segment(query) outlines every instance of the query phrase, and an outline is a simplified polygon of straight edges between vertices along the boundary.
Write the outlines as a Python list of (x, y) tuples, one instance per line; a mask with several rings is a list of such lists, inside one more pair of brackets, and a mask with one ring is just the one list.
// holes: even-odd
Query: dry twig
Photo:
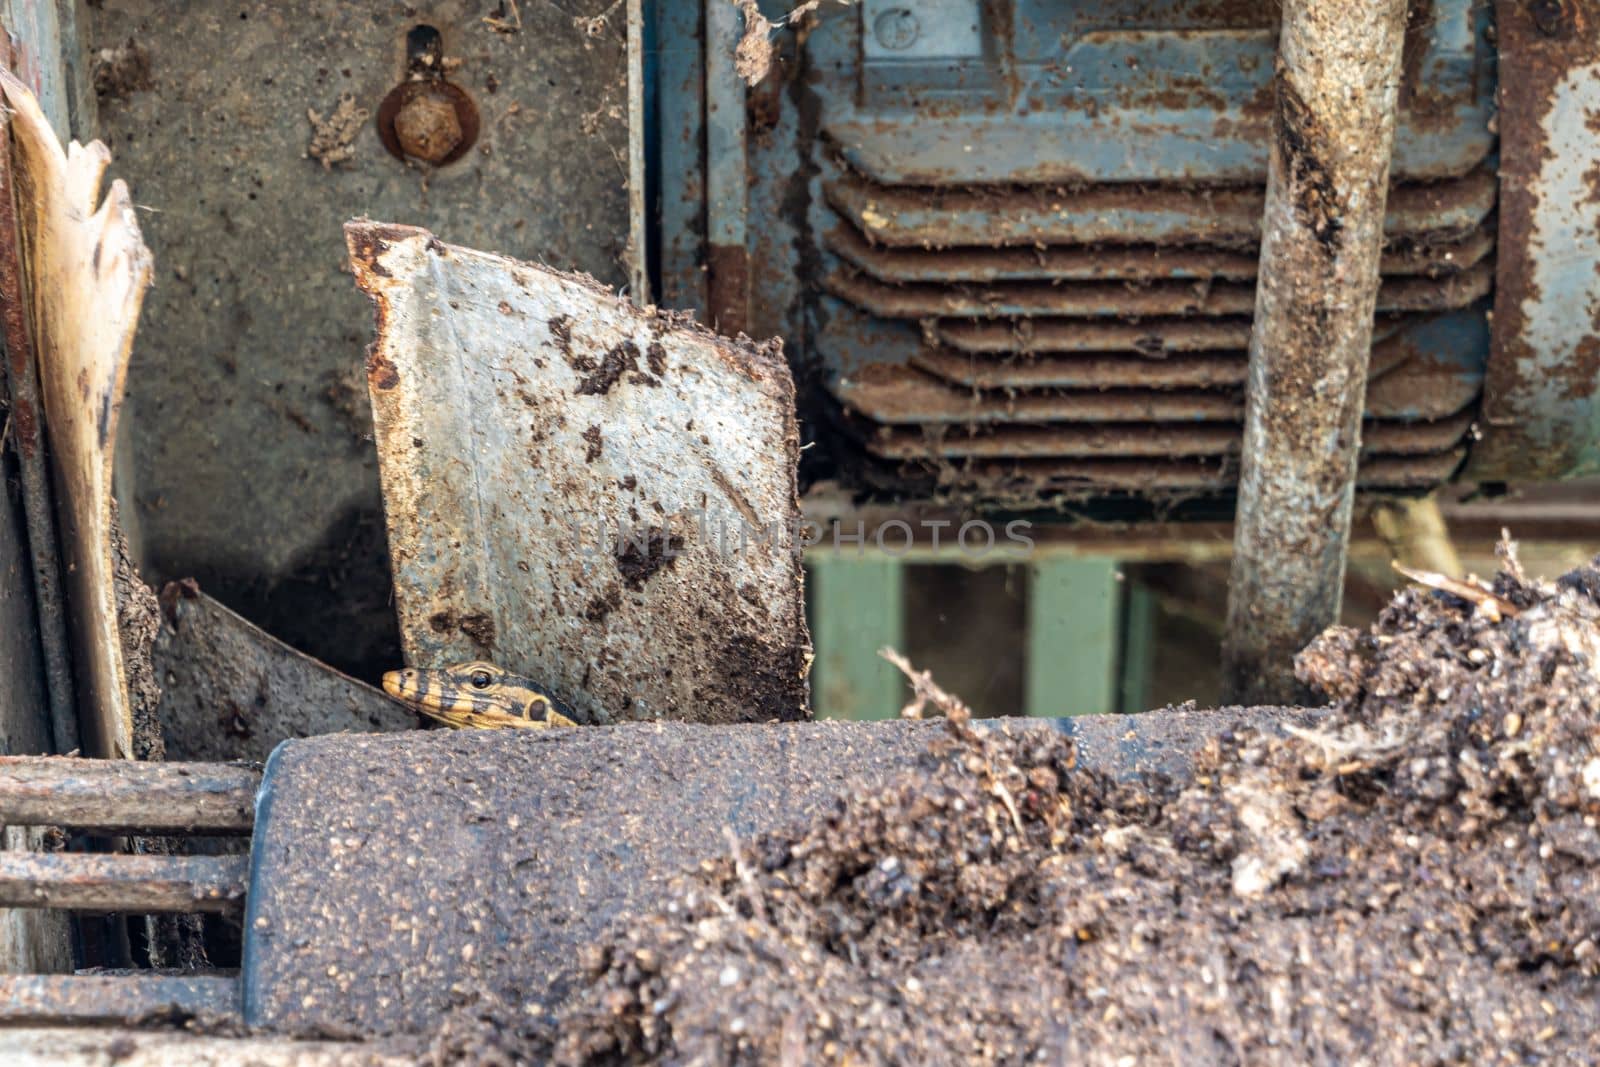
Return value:
[(1476, 576), (1470, 575), (1463, 581), (1439, 573), (1416, 570), (1405, 566), (1396, 561), (1391, 564), (1396, 571), (1411, 580), (1427, 587), (1452, 594), (1473, 604), (1493, 622), (1498, 622), (1503, 618), (1516, 616), (1520, 610), (1517, 606), (1499, 596)]

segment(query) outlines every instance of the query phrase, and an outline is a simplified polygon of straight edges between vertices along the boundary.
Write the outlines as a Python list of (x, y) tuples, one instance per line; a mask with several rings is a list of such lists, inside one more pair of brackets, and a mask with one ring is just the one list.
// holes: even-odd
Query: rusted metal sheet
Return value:
[[(16, 451), (39, 641), (54, 751), (64, 753), (78, 748), (77, 713), (68, 642), (67, 618), (53, 497), (50, 489), (41, 391), (28, 318), (28, 302), (12, 170), (8, 111), (0, 108), (0, 318), (6, 361), (3, 379), (7, 392), (10, 439)], [(0, 68), (15, 69), (10, 37), (0, 26)]]
[[(1211, 245), (1260, 241), (1264, 193), (1262, 188), (1143, 187), (1136, 185), (1097, 185), (1069, 193), (1050, 186), (990, 191), (960, 191), (875, 185), (857, 176), (830, 182), (824, 190), (829, 204), (875, 243), (898, 247), (921, 247), (1146, 243)], [(1384, 234), (1390, 239), (1432, 233), (1463, 235), (1478, 227), (1494, 209), (1496, 190), (1494, 170), (1483, 166), (1463, 177), (1433, 184), (1398, 184), (1389, 195)]]
[[(1222, 316), (1247, 314), (1255, 304), (1254, 284), (1156, 281), (1134, 287), (1120, 282), (1008, 283), (983, 286), (889, 285), (863, 275), (838, 271), (823, 279), (826, 290), (879, 316), (897, 318), (1076, 316)], [(1405, 276), (1384, 280), (1377, 294), (1379, 312), (1437, 311), (1464, 307), (1488, 294), (1493, 283), (1493, 264), (1483, 262), (1462, 273), (1436, 278)]]
[(236, 913), (243, 906), (250, 861), (246, 856), (187, 856), (140, 854), (44, 853), (0, 852), (0, 906), (131, 914), (178, 913)]
[[(190, 1018), (198, 1016), (220, 1023), (238, 1014), (238, 980), (230, 976), (139, 974), (51, 976), (0, 975), (0, 1024), (76, 1024), (133, 1023), (154, 1018)], [(58, 1056), (69, 1057), (75, 1044), (70, 1039), (56, 1049)], [(109, 1052), (105, 1060), (96, 1062), (125, 1063), (123, 1057)], [(0, 1050), (9, 1048), (9, 1035), (0, 1031)], [(192, 1062), (187, 1057), (166, 1062)], [(7, 1055), (7, 1063), (20, 1062)]]
[(982, 389), (1079, 388), (1095, 389), (1105, 387), (1144, 388), (1223, 387), (1243, 385), (1246, 361), (1244, 352), (1194, 356), (1179, 355), (1157, 360), (1131, 355), (1092, 355), (1088, 356), (1018, 355), (1007, 359), (981, 358), (942, 348), (922, 348), (912, 358), (912, 364), (951, 382)]
[(1111, 392), (1097, 390), (1020, 393), (1013, 391), (982, 392), (955, 386), (932, 374), (893, 364), (877, 364), (836, 385), (835, 391), (851, 409), (878, 422), (897, 425), (936, 424), (973, 424), (1030, 422), (1239, 421), (1243, 412), (1242, 395), (1225, 392), (1172, 391), (1130, 389)]
[(636, 309), (585, 279), (440, 243), (423, 230), (360, 221), (346, 227), (356, 278), (377, 304), (378, 336), (368, 360), (402, 639), (409, 664), (427, 667), (485, 657), (538, 680), (590, 722), (673, 716), (711, 722), (805, 717), (808, 645), (803, 614), (796, 481), (798, 442), (790, 372), (778, 347), (729, 342), (677, 316)]
[[(1132, 363), (1128, 371), (1155, 370), (1156, 375), (1138, 375), (1133, 382), (1118, 381), (1114, 371), (1078, 390), (1023, 390), (1016, 387), (977, 391), (960, 381), (894, 364), (870, 365), (857, 374), (836, 384), (834, 390), (850, 409), (874, 421), (892, 425), (943, 425), (1062, 422), (1106, 423), (1125, 422), (1240, 422), (1244, 408), (1242, 391), (1233, 388), (1211, 391), (1145, 388), (1162, 368), (1162, 364)], [(1372, 419), (1435, 420), (1460, 413), (1477, 399), (1481, 377), (1442, 360), (1423, 355), (1401, 361), (1380, 375), (1376, 366), (1367, 390), (1366, 413)], [(1246, 367), (1242, 358), (1214, 370), (1225, 385), (1242, 385)], [(1194, 369), (1179, 368), (1180, 375)]]
[[(1031, 280), (1201, 279), (1248, 280), (1255, 279), (1259, 253), (1186, 246), (1135, 246), (1127, 247), (1049, 246), (1030, 248), (963, 247), (934, 249), (876, 246), (853, 228), (841, 225), (825, 234), (824, 245), (877, 280), (895, 283), (984, 283)], [(1433, 277), (1457, 273), (1481, 263), (1493, 247), (1493, 234), (1486, 224), (1458, 240), (1411, 242), (1382, 255), (1382, 271), (1387, 275), (1423, 275)]]
[(254, 805), (261, 772), (251, 767), (219, 763), (133, 762), (57, 757), (0, 757), (0, 824), (98, 830), (107, 833), (248, 834), (254, 822)]
[[(332, 1026), (372, 1033), (427, 1026), (451, 1007), (454, 989), (469, 988), (504, 997), (536, 1019), (551, 1011), (580, 978), (582, 952), (619, 916), (652, 906), (671, 877), (707, 857), (726, 854), (729, 830), (743, 840), (825, 812), (841, 792), (875, 790), (916, 764), (944, 727), (938, 723), (892, 721), (871, 723), (830, 722), (759, 728), (670, 723), (624, 725), (611, 729), (522, 732), (463, 731), (314, 739), (284, 744), (267, 768), (266, 802), (257, 831), (255, 881), (246, 919), (243, 1001), (246, 1024), (280, 1029)], [(1273, 708), (1013, 722), (1010, 730), (1069, 730), (1078, 741), (1081, 764), (1117, 774), (1147, 768), (1182, 774), (1192, 753), (1218, 732), (1248, 722), (1267, 728), (1282, 715)], [(362, 782), (363, 804), (347, 803), (350, 782)]]
[(28, 89), (8, 73), (0, 73), (0, 87), (12, 112), (13, 174), (20, 227), (28, 251), (29, 313), (39, 369), (61, 530), (71, 641), (83, 748), (93, 756), (126, 758), (133, 754), (132, 718), (113, 583), (112, 492), (113, 452), (124, 381), (140, 306), (152, 272), (151, 256), (142, 241), (127, 186), (115, 180), (102, 200), (101, 183), (111, 155), (100, 141), (64, 150)]
[(1306, 694), (1294, 675), (1293, 656), (1339, 617), (1359, 453), (1437, 451), (1444, 443), (1419, 447), (1434, 425), (1362, 426), (1374, 309), (1386, 304), (1380, 270), (1407, 8), (1407, 0), (1375, 0), (1352, 7), (1347, 0), (1286, 0), (1282, 17), (1272, 141), (1254, 322), (1223, 661), (1225, 701), (1298, 703)]
[[(876, 455), (892, 459), (1029, 457), (1179, 457), (1239, 455), (1244, 437), (1238, 424), (1204, 424), (1172, 425), (1130, 424), (1026, 426), (1018, 425), (944, 428), (936, 433), (882, 426), (866, 438), (866, 447)], [(1474, 417), (1470, 412), (1432, 422), (1372, 421), (1361, 430), (1360, 452), (1362, 456), (1431, 454), (1446, 451), (1458, 444), (1469, 431)]]
[(1498, 1), (1495, 6), (1499, 53), (1500, 206), (1494, 330), (1485, 390), (1483, 439), (1473, 450), (1467, 474), (1482, 479), (1567, 477), (1600, 470), (1600, 276), (1593, 267), (1600, 258), (1600, 182), (1594, 166), (1595, 115), (1600, 114), (1600, 8), (1587, 0)]
[(189, 583), (170, 583), (162, 592), (165, 621), (151, 655), (162, 684), (159, 714), (168, 759), (198, 761), (265, 760), (277, 743), (287, 739), (339, 732), (395, 731), (418, 728), (419, 716), (374, 687), (355, 680), (273, 638)]

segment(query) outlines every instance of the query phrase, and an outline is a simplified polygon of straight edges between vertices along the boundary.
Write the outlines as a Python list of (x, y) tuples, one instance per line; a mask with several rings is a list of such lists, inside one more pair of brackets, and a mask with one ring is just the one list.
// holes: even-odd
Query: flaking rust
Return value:
[(636, 308), (585, 278), (441, 243), (424, 230), (359, 221), (345, 227), (355, 276), (376, 304), (377, 332), (368, 367), (402, 642), (408, 664), (431, 667), (481, 657), (538, 680), (589, 722), (666, 718), (721, 722), (804, 718), (809, 714), (805, 673), (810, 648), (804, 618), (796, 477), (798, 442), (791, 375), (779, 347), (718, 338), (681, 317)]

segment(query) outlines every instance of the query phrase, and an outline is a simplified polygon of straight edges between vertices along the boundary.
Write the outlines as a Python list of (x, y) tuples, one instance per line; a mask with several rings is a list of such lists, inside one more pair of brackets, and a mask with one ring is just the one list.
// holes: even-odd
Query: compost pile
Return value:
[(596, 954), (592, 987), (573, 999), (553, 1040), (557, 1062), (785, 1063), (1242, 1062), (1514, 1062), (1536, 1057), (1592, 1059), (1600, 1012), (1600, 690), (1600, 569), (1583, 568), (1552, 584), (1527, 580), (1506, 545), (1504, 570), (1490, 590), (1463, 597), (1416, 587), (1397, 594), (1368, 635), (1335, 627), (1299, 657), (1300, 676), (1336, 700), (1329, 716), (1284, 738), (1245, 731), (1213, 741), (1190, 782), (1117, 782), (1076, 767), (1070, 740), (1043, 732), (977, 728), (957, 716), (923, 772), (876, 794), (843, 798), (833, 815), (801, 832), (746, 843), (684, 879), (660, 913), (633, 920)]

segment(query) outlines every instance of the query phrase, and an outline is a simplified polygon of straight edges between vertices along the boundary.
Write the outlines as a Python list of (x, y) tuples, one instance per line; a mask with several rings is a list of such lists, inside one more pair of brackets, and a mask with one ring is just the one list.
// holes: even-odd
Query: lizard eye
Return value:
[(477, 670), (472, 673), (470, 677), (470, 682), (473, 687), (477, 689), (487, 689), (491, 683), (491, 677), (487, 671)]

